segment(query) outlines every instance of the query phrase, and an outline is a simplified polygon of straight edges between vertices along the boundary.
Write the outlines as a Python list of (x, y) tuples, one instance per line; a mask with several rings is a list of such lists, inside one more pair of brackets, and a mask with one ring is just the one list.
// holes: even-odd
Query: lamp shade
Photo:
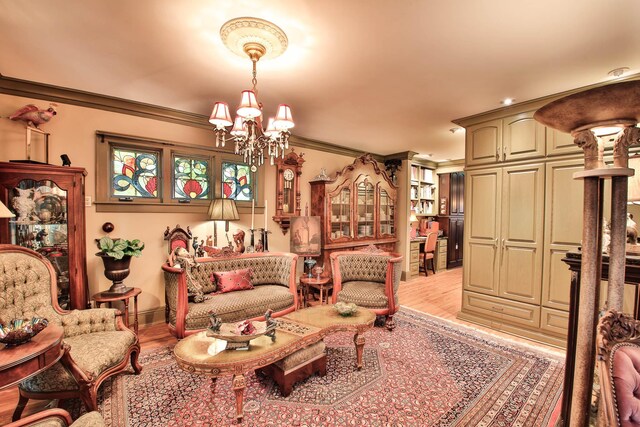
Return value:
[(239, 216), (235, 200), (231, 199), (213, 199), (209, 207), (208, 216), (210, 220), (220, 220), (229, 221), (238, 220)]
[(216, 102), (214, 105), (209, 121), (209, 122), (218, 127), (222, 127), (231, 126), (233, 123), (230, 116), (229, 109), (227, 104), (223, 102)]
[(280, 130), (284, 130), (288, 129), (293, 128), (295, 124), (294, 124), (292, 116), (290, 107), (285, 104), (280, 104), (278, 107), (276, 116), (274, 121), (274, 125), (276, 129)]
[(247, 135), (247, 132), (245, 124), (244, 126), (243, 118), (239, 116), (237, 116), (234, 122), (234, 126), (230, 132), (232, 136), (238, 137), (242, 137)]
[(415, 212), (412, 211), (410, 217), (409, 221), (410, 223), (415, 222), (419, 221), (418, 220), (416, 215)]
[(1, 201), (0, 204), (0, 218), (10, 218), (15, 217), (15, 214), (10, 211)]
[(277, 136), (278, 132), (275, 127), (274, 124), (274, 119), (275, 118), (271, 117), (268, 120), (268, 124), (267, 128), (264, 132), (265, 135), (269, 137), (274, 138)]
[(242, 91), (241, 103), (237, 110), (238, 115), (244, 118), (253, 118), (257, 117), (261, 115), (261, 111), (254, 91), (250, 90)]

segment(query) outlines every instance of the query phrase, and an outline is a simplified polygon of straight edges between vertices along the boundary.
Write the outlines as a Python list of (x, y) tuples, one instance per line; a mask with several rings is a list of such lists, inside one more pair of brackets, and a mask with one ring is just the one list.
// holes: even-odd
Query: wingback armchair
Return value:
[(106, 425), (100, 413), (96, 411), (90, 412), (83, 415), (73, 422), (69, 413), (63, 409), (55, 408), (41, 411), (6, 425), (5, 427), (105, 427)]
[(18, 318), (45, 317), (52, 323), (61, 326), (64, 331), (63, 343), (64, 353), (61, 360), (48, 369), (21, 382), (19, 386), (20, 398), (13, 416), (14, 421), (19, 418), (29, 399), (57, 399), (80, 398), (90, 412), (97, 409), (97, 391), (101, 383), (110, 376), (126, 369), (130, 360), (135, 374), (141, 371), (138, 359), (140, 348), (137, 336), (125, 326), (118, 311), (114, 309), (96, 309), (65, 311), (60, 308), (57, 302), (57, 288), (55, 272), (49, 261), (39, 254), (29, 249), (12, 245), (0, 245), (0, 319), (7, 321)]
[(602, 405), (600, 404), (599, 425), (624, 427), (633, 426), (640, 426), (640, 397), (637, 392), (640, 387), (640, 322), (629, 315), (610, 310), (600, 319), (597, 340), (598, 350)]
[(378, 315), (386, 316), (385, 326), (391, 331), (396, 327), (392, 317), (397, 311), (399, 306), (398, 299), (398, 289), (400, 281), (402, 256), (399, 254), (379, 251), (374, 248), (369, 248), (362, 251), (339, 251), (331, 253), (330, 257), (332, 266), (333, 286), (332, 303), (341, 302), (354, 303), (361, 307), (368, 308)]

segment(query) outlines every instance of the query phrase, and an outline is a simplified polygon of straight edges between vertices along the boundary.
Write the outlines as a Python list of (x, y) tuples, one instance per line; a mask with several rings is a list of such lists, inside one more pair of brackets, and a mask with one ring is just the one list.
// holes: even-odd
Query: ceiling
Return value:
[(258, 63), (258, 90), (267, 115), (274, 115), (278, 102), (291, 104), (296, 122), (295, 135), (385, 155), (409, 150), (431, 155), (434, 161), (464, 157), (464, 133), (450, 133), (451, 120), (500, 107), (500, 100), (508, 96), (523, 101), (611, 79), (606, 72), (618, 67), (629, 67), (631, 73), (640, 72), (640, 0), (401, 0), (271, 0), (267, 1), (231, 0), (60, 0), (0, 1), (0, 71), (2, 75), (124, 98), (209, 115), (214, 102), (223, 99), (235, 110), (241, 90), (250, 88), (251, 63), (227, 50), (218, 36), (221, 25), (229, 19), (248, 15), (269, 20), (281, 27), (289, 37), (289, 48), (281, 57)]

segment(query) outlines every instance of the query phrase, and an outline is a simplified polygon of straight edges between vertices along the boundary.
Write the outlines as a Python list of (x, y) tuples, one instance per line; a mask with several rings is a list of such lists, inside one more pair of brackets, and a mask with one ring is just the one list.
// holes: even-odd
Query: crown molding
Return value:
[(458, 159), (449, 161), (443, 162), (441, 162), (437, 163), (437, 167), (440, 168), (450, 167), (465, 166), (465, 159)]
[[(42, 83), (18, 79), (0, 74), (0, 94), (4, 94), (44, 100), (54, 102), (113, 112), (157, 120), (188, 126), (204, 129), (211, 130), (212, 126), (208, 121), (208, 116), (136, 101)], [(359, 157), (367, 152), (330, 143), (292, 135), (289, 142), (299, 148), (305, 148), (352, 157)], [(370, 153), (375, 160), (382, 162), (386, 157), (375, 153)]]
[(640, 80), (640, 72), (626, 77), (585, 86), (578, 88), (518, 103), (507, 107), (503, 107), (465, 117), (452, 120), (453, 123), (466, 128), (471, 125), (522, 113), (529, 111), (536, 110), (550, 102), (568, 95), (599, 87), (626, 81)]

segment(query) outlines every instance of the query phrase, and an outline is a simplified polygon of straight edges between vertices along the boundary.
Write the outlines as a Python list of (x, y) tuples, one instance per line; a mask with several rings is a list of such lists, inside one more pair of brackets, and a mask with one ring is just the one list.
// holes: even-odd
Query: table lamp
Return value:
[(414, 222), (418, 222), (418, 219), (414, 211), (411, 211), (410, 217), (409, 220), (409, 224), (410, 238), (415, 238), (417, 234), (417, 231), (413, 229), (412, 225)]
[(229, 221), (239, 220), (239, 216), (235, 200), (226, 198), (220, 199), (213, 199), (209, 207), (208, 214), (208, 218), (214, 221), (214, 247), (217, 247), (217, 226), (215, 221), (225, 221), (225, 233), (229, 232)]
[(0, 204), (0, 218), (10, 218), (15, 217), (15, 214), (10, 211), (1, 201)]

